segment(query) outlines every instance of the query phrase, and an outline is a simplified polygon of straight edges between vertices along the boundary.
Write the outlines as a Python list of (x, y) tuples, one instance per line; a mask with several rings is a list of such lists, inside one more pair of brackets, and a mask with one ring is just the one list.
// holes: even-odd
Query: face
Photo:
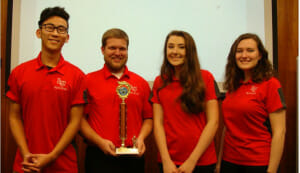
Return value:
[[(58, 33), (57, 28), (52, 31), (53, 32), (47, 31), (45, 26), (40, 27), (42, 28), (37, 29), (36, 34), (38, 38), (41, 38), (42, 42), (42, 50), (51, 52), (55, 51), (54, 52), (58, 51), (60, 52), (64, 44), (68, 42), (69, 38), (69, 36), (67, 32), (65, 33)], [(51, 24), (56, 27), (63, 27), (68, 28), (67, 22), (66, 20), (62, 18), (57, 16), (53, 16), (44, 21), (42, 25), (49, 24), (47, 25)]]
[(167, 59), (170, 64), (175, 67), (181, 67), (184, 63), (186, 56), (186, 52), (185, 41), (183, 37), (179, 36), (170, 36), (167, 42), (167, 49), (166, 54), (167, 52)]
[(261, 59), (261, 55), (258, 49), (256, 41), (252, 39), (245, 39), (239, 42), (241, 43), (238, 44), (235, 57), (236, 57), (236, 62), (238, 67), (245, 72), (247, 72), (254, 68), (257, 64), (260, 59)]
[(119, 38), (110, 38), (106, 40), (106, 44), (104, 48), (103, 46), (101, 49), (104, 56), (105, 63), (110, 70), (110, 71), (114, 73), (118, 73), (123, 72), (124, 69), (128, 58), (128, 54), (127, 43), (125, 39)]

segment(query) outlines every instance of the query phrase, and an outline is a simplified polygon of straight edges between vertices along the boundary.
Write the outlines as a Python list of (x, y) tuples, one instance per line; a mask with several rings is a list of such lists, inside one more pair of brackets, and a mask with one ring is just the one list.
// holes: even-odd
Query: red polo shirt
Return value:
[(96, 132), (100, 136), (105, 139), (111, 140), (117, 147), (120, 147), (121, 141), (119, 136), (120, 128), (120, 103), (122, 102), (121, 98), (117, 94), (116, 89), (118, 85), (118, 81), (124, 81), (128, 82), (131, 86), (131, 91), (129, 95), (125, 100), (127, 112), (127, 137), (125, 143), (126, 146), (132, 146), (132, 139), (135, 135), (136, 139), (139, 135), (140, 130), (144, 119), (152, 118), (152, 107), (150, 101), (149, 103), (150, 89), (149, 84), (143, 78), (132, 72), (128, 71), (127, 66), (123, 74), (119, 80), (109, 71), (105, 64), (101, 70), (93, 72), (87, 75), (88, 101), (88, 105), (86, 112), (88, 115), (87, 120), (90, 125)]
[[(177, 165), (183, 164), (190, 155), (194, 149), (197, 144), (199, 139), (206, 124), (206, 116), (204, 112), (194, 115), (188, 114), (181, 109), (180, 102), (178, 99), (182, 92), (182, 87), (178, 79), (176, 79), (158, 92), (157, 91), (162, 85), (162, 81), (160, 77), (156, 77), (153, 88), (153, 96), (151, 101), (155, 103), (161, 104), (164, 114), (163, 123), (166, 136), (167, 145), (168, 151), (170, 155), (173, 162)], [(210, 100), (217, 99), (216, 95), (215, 84), (214, 79), (211, 73), (205, 70), (201, 70), (201, 74), (206, 87), (205, 96), (206, 101)], [(217, 160), (215, 151), (214, 142), (212, 142), (207, 149), (199, 159), (196, 165), (208, 165), (216, 163)], [(162, 158), (158, 157), (160, 163)]]
[[(56, 145), (68, 124), (69, 120), (70, 109), (74, 105), (86, 103), (83, 96), (84, 86), (84, 80), (85, 76), (81, 70), (68, 62), (61, 56), (58, 65), (50, 70), (42, 64), (40, 54), (37, 58), (17, 66), (12, 72), (9, 78), (8, 84), (10, 88), (6, 95), (10, 99), (21, 105), (21, 110), (25, 134), (29, 150), (32, 153), (48, 153), (52, 151)], [(78, 172), (77, 165), (77, 160), (75, 148), (70, 144), (52, 164), (44, 168), (43, 172), (47, 173), (60, 172)], [(23, 172), (21, 163), (23, 159), (18, 149), (17, 152), (13, 169), (18, 172)]]
[(270, 130), (269, 114), (277, 110), (285, 107), (285, 102), (281, 90), (281, 86), (278, 80), (274, 78), (259, 83), (255, 83), (251, 81), (244, 83), (234, 92), (226, 94), (226, 97), (222, 104), (223, 115), (224, 117), (224, 122), (226, 126), (226, 131), (224, 141), (223, 156), (223, 160), (233, 163), (243, 165), (257, 166), (264, 165), (268, 165), (270, 154), (270, 150), (272, 137)]

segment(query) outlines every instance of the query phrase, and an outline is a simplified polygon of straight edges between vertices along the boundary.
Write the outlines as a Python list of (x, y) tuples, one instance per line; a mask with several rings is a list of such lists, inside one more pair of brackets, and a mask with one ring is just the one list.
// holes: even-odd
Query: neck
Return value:
[(122, 67), (117, 69), (110, 66), (109, 64), (105, 63), (105, 64), (109, 71), (113, 74), (123, 74), (125, 70), (125, 66)]
[(244, 71), (244, 82), (246, 82), (250, 80), (251, 78), (251, 72), (249, 71)]
[(50, 53), (46, 51), (42, 51), (41, 56), (41, 60), (44, 65), (51, 67), (56, 67), (60, 59), (60, 52), (52, 53)]
[(175, 74), (174, 74), (176, 78), (180, 79), (179, 78), (180, 76), (181, 66), (176, 66), (174, 69)]

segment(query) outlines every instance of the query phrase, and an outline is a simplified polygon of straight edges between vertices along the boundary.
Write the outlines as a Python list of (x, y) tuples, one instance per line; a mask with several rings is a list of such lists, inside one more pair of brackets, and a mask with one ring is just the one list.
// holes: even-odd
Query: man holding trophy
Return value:
[(88, 146), (86, 152), (86, 159), (85, 161), (86, 173), (95, 172), (109, 172), (113, 173), (126, 172), (144, 172), (144, 160), (143, 156), (145, 149), (144, 139), (152, 132), (152, 107), (149, 101), (150, 93), (150, 88), (148, 83), (143, 78), (128, 70), (126, 64), (128, 57), (128, 50), (129, 40), (127, 34), (122, 30), (114, 28), (107, 31), (103, 34), (101, 51), (104, 57), (105, 63), (103, 69), (87, 74), (88, 105), (86, 109), (87, 118), (83, 118), (81, 125), (81, 132), (88, 141)]

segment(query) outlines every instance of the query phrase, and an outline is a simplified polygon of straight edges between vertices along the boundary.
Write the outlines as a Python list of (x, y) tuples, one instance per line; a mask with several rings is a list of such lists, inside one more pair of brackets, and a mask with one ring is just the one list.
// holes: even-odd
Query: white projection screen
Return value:
[(100, 50), (102, 33), (111, 28), (119, 28), (124, 30), (129, 36), (130, 41), (129, 46), (129, 58), (127, 64), (130, 70), (135, 72), (149, 81), (153, 81), (159, 73), (162, 62), (163, 54), (163, 45), (167, 34), (173, 30), (183, 30), (190, 33), (196, 42), (201, 68), (209, 70), (218, 82), (223, 82), (227, 54), (233, 41), (242, 33), (250, 32), (258, 34), (267, 47), (268, 51), (272, 56), (272, 41), (271, 0), (237, 0), (14, 0), (13, 15), (12, 52), (11, 69), (21, 63), (36, 57), (40, 50), (41, 40), (35, 37), (35, 32), (38, 26), (39, 15), (44, 8), (58, 6), (64, 7), (70, 15), (69, 27), (70, 40), (64, 47), (62, 52), (66, 60), (74, 64), (87, 73), (100, 69), (104, 63), (103, 57)]

